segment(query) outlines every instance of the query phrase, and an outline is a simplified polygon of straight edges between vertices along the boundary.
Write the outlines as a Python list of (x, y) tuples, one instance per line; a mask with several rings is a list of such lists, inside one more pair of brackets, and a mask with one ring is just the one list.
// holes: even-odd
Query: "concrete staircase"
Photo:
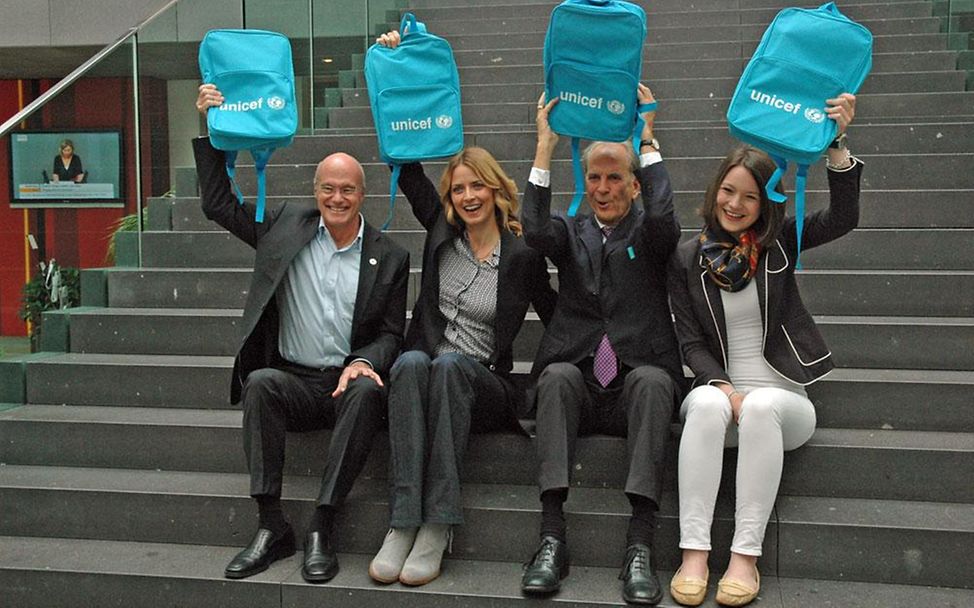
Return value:
[[(369, 465), (349, 499), (338, 527), (342, 572), (327, 586), (310, 586), (300, 580), (300, 554), (245, 582), (222, 579), (223, 566), (250, 538), (255, 520), (240, 440), (241, 413), (227, 403), (227, 387), (253, 253), (202, 217), (197, 197), (152, 200), (152, 230), (144, 235), (144, 267), (88, 272), (84, 302), (106, 304), (69, 311), (69, 351), (27, 360), (25, 404), (0, 413), (0, 605), (9, 606), (504, 606), (526, 602), (517, 591), (521, 564), (533, 551), (539, 515), (531, 441), (503, 434), (472, 438), (464, 484), (465, 517), (440, 580), (417, 589), (373, 584), (365, 571), (387, 525), (385, 437), (378, 437)], [(818, 408), (819, 428), (808, 445), (786, 456), (781, 492), (766, 537), (759, 606), (974, 606), (974, 242), (974, 92), (967, 92), (956, 49), (929, 1), (862, 1), (841, 6), (876, 34), (875, 68), (861, 94), (850, 143), (865, 164), (862, 222), (853, 234), (804, 256), (803, 292), (841, 367), (809, 391)], [(694, 233), (703, 186), (732, 142), (722, 121), (728, 97), (759, 36), (783, 0), (658, 0), (647, 5), (650, 23), (644, 75), (662, 101), (657, 131), (677, 193), (676, 203), (686, 237)], [(417, 16), (453, 44), (461, 70), (468, 142), (491, 149), (518, 182), (526, 178), (534, 148), (533, 103), (541, 89), (540, 47), (552, 3), (503, 0), (411, 0)], [(595, 435), (580, 442), (576, 487), (567, 506), (574, 568), (555, 601), (577, 607), (621, 604), (617, 568), (621, 565), (628, 506), (622, 493), (624, 440)], [(370, 192), (388, 192), (388, 171), (379, 161), (362, 77), (351, 72), (341, 107), (317, 110), (330, 127), (277, 153), (267, 171), (272, 203), (309, 194), (315, 162), (327, 153), (342, 149), (363, 160)], [(311, 514), (328, 432), (289, 437), (284, 508), (300, 529)], [(656, 538), (665, 582), (679, 561), (675, 466), (671, 466)], [(732, 526), (734, 456), (729, 457), (715, 525), (715, 577), (725, 563)], [(392, 228), (418, 265), (424, 234), (401, 200)], [(525, 372), (543, 328), (531, 315), (516, 345), (517, 371)], [(556, 206), (566, 207), (571, 186), (566, 143), (553, 170)], [(809, 178), (809, 206), (825, 205), (824, 169), (820, 164)], [(387, 198), (377, 193), (364, 204), (367, 219), (379, 225), (387, 211)], [(244, 167), (240, 185), (253, 192), (253, 175)], [(428, 175), (438, 177), (443, 163), (428, 163)], [(418, 270), (413, 270), (410, 303), (418, 289)], [(676, 434), (669, 455), (675, 465)]]

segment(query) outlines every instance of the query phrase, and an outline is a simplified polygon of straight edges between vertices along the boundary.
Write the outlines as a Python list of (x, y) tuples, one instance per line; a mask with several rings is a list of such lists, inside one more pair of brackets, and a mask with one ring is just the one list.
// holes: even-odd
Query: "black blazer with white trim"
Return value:
[[(755, 278), (763, 325), (763, 354), (766, 361), (779, 375), (796, 384), (807, 385), (820, 379), (834, 368), (830, 352), (801, 298), (795, 277), (795, 261), (797, 254), (795, 219), (788, 217), (777, 240), (762, 252)], [(694, 371), (694, 386), (722, 381), (731, 383), (727, 373), (727, 331), (719, 288), (706, 274), (702, 266), (698, 240), (694, 238), (681, 244), (671, 258), (668, 273), (668, 291), (684, 362)], [(857, 162), (847, 171), (828, 171), (830, 207), (806, 216), (802, 241), (802, 251), (810, 249), (838, 238), (854, 229), (858, 223), (861, 162)]]

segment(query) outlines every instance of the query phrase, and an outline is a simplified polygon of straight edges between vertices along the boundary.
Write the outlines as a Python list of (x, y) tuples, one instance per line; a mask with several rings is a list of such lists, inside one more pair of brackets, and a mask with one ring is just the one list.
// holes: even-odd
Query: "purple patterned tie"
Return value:
[(594, 354), (593, 368), (594, 376), (603, 388), (607, 387), (617, 375), (618, 371), (617, 359), (607, 335), (604, 334)]
[[(595, 351), (593, 363), (593, 372), (596, 379), (603, 388), (607, 387), (618, 374), (618, 367), (617, 358), (607, 335), (608, 334), (604, 334)], [(610, 226), (603, 226), (601, 229), (606, 241), (607, 241), (614, 227)]]

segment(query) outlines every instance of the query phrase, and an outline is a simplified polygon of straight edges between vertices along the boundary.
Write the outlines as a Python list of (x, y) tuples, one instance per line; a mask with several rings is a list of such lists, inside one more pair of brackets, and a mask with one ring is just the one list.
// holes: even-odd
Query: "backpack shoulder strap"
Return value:
[(402, 165), (397, 163), (390, 164), (391, 169), (392, 169), (390, 177), (390, 194), (389, 211), (386, 219), (381, 228), (382, 231), (386, 231), (391, 224), (394, 217), (395, 203), (395, 199), (398, 187), (398, 182), (401, 171)]
[(255, 221), (263, 223), (266, 198), (266, 179), (265, 170), (271, 156), (275, 149), (274, 147), (260, 147), (251, 150), (251, 154), (254, 158), (256, 171), (257, 183), (257, 195)]
[(571, 143), (572, 165), (575, 185), (574, 186), (575, 191), (567, 213), (568, 217), (575, 217), (583, 199), (585, 190), (585, 184), (584, 175), (581, 164), (580, 145), (580, 138), (576, 137), (571, 137)]
[(795, 195), (796, 242), (796, 270), (800, 270), (802, 267), (800, 259), (802, 242), (802, 237), (805, 214), (805, 201), (808, 164), (798, 164), (796, 172)]
[(238, 185), (235, 180), (235, 163), (237, 156), (237, 151), (225, 151), (225, 165), (227, 174), (237, 198), (240, 205), (244, 203), (243, 195)]

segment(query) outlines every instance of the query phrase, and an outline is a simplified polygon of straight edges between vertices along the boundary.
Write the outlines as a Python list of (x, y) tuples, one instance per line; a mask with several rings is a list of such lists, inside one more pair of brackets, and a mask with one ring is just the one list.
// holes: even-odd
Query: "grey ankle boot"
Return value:
[(369, 571), (370, 577), (379, 583), (391, 583), (397, 581), (407, 557), (414, 544), (417, 534), (418, 528), (413, 527), (409, 528), (390, 528), (386, 535), (381, 548), (370, 564)]
[(418, 531), (413, 547), (406, 559), (399, 577), (401, 583), (414, 586), (423, 585), (439, 577), (442, 558), (452, 539), (452, 532), (449, 524), (423, 524)]

